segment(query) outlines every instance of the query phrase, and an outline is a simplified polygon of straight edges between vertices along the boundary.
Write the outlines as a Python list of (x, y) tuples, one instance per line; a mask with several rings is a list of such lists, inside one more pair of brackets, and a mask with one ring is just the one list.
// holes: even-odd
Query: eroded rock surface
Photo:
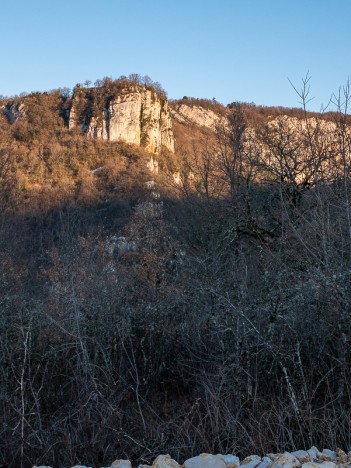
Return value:
[(209, 109), (199, 106), (190, 106), (185, 104), (181, 104), (176, 106), (171, 110), (171, 114), (174, 119), (181, 123), (191, 123), (201, 127), (205, 127), (210, 129), (215, 130), (218, 125), (222, 125), (227, 123), (226, 118), (221, 116)]
[(124, 90), (108, 102), (105, 107), (100, 109), (97, 115), (86, 113), (83, 119), (77, 110), (81, 104), (79, 100), (84, 99), (78, 96), (74, 97), (69, 118), (69, 129), (81, 125), (82, 132), (93, 138), (98, 138), (110, 141), (123, 141), (130, 144), (140, 145), (152, 153), (159, 153), (164, 145), (169, 151), (174, 152), (174, 138), (172, 128), (172, 123), (167, 100), (159, 96), (153, 91), (140, 86)]

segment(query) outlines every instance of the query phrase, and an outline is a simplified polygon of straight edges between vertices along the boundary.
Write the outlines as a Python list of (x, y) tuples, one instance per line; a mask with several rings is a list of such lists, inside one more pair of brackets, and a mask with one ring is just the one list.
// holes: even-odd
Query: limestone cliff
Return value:
[(182, 103), (172, 107), (171, 113), (173, 118), (179, 122), (183, 124), (193, 124), (200, 127), (205, 127), (210, 129), (215, 130), (218, 125), (227, 125), (227, 118), (215, 112), (210, 109), (207, 109), (201, 106), (193, 105), (189, 105)]
[(23, 103), (18, 101), (15, 101), (8, 103), (7, 106), (2, 106), (2, 111), (5, 116), (6, 116), (10, 123), (13, 123), (18, 120), (23, 120), (26, 114), (25, 109), (25, 107)]
[(174, 153), (174, 141), (171, 118), (167, 100), (159, 96), (153, 91), (141, 86), (135, 86), (130, 88), (123, 89), (119, 94), (107, 100), (102, 107), (92, 112), (86, 104), (82, 104), (82, 92), (74, 96), (69, 119), (69, 129), (81, 124), (82, 132), (93, 138), (100, 138), (111, 141), (121, 141), (142, 146), (152, 153), (159, 153), (163, 145)]

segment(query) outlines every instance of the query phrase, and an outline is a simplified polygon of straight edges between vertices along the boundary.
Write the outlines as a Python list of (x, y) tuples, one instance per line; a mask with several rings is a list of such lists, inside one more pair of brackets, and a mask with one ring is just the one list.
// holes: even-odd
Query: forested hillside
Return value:
[[(336, 102), (335, 111), (327, 115), (307, 113), (304, 109), (260, 108), (252, 104), (235, 103), (225, 108), (216, 102), (187, 98), (169, 103), (175, 140), (175, 153), (165, 146), (150, 154), (145, 140), (140, 146), (88, 136), (81, 125), (68, 129), (73, 97), (67, 89), (1, 100), (0, 104), (0, 324), (0, 465), (15, 467), (42, 463), (62, 466), (81, 462), (100, 465), (115, 455), (146, 463), (163, 451), (180, 460), (200, 452), (249, 454), (307, 448), (313, 445), (349, 449), (351, 442), (351, 216), (350, 205), (351, 135), (348, 112), (348, 88)], [(101, 112), (100, 100), (129, 86), (149, 88), (165, 105), (166, 97), (159, 85), (135, 76), (128, 80), (104, 81), (74, 90), (88, 97), (79, 122), (84, 125), (83, 112)]]

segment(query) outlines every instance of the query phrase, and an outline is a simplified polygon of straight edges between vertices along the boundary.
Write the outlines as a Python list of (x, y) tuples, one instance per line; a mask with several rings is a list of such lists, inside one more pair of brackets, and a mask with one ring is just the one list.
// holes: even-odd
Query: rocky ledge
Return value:
[[(251, 455), (241, 460), (235, 454), (219, 454), (215, 455), (209, 454), (204, 454), (188, 459), (181, 465), (170, 457), (170, 455), (159, 455), (154, 461), (152, 465), (138, 465), (138, 468), (237, 468), (239, 467), (252, 468), (324, 468), (351, 467), (351, 451), (347, 453), (338, 448), (334, 451), (325, 448), (321, 453), (316, 447), (312, 447), (308, 450), (302, 450), (273, 454), (271, 453), (265, 456)], [(132, 468), (132, 463), (128, 460), (116, 459), (110, 466), (104, 468)], [(93, 468), (83, 465), (76, 465), (72, 468)], [(51, 467), (40, 465), (32, 468), (51, 468)]]

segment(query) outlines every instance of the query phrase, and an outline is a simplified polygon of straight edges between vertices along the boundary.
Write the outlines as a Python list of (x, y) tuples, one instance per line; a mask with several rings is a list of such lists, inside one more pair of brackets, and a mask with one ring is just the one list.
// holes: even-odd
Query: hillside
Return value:
[(305, 449), (313, 445), (351, 450), (351, 323), (350, 308), (351, 224), (350, 205), (351, 137), (349, 115), (340, 102), (335, 111), (325, 115), (298, 110), (234, 103), (226, 107), (216, 102), (189, 98), (169, 102), (160, 84), (135, 76), (78, 86), (71, 92), (65, 89), (4, 99), (0, 103), (0, 304), (0, 348), (2, 359), (0, 370), (0, 465), (9, 467), (38, 465), (69, 466), (83, 462), (101, 466), (117, 456), (140, 463), (151, 462), (161, 451), (181, 460), (199, 453), (236, 453), (242, 458), (250, 454)]

